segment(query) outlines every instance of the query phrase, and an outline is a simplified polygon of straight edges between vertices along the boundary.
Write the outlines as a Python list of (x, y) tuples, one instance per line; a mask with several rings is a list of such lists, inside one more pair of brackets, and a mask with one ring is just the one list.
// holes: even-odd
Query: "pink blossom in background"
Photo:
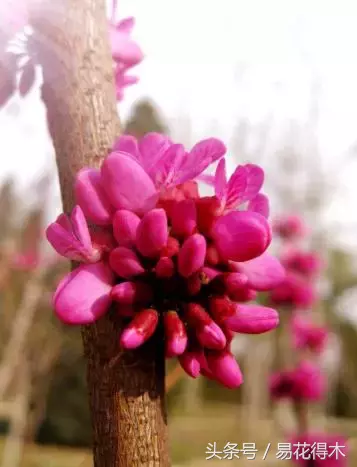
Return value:
[(289, 440), (290, 445), (291, 443), (292, 461), (302, 467), (347, 467), (348, 463), (348, 455), (349, 451), (348, 442), (346, 438), (340, 435), (325, 433), (312, 433), (314, 432), (292, 436)]
[[(30, 35), (24, 33), (24, 28), (28, 23), (26, 1), (18, 0), (1, 0), (0, 5), (0, 74), (2, 78), (0, 82), (0, 107), (6, 104), (17, 90), (21, 97), (25, 97), (31, 90), (36, 80), (36, 51)], [(119, 102), (123, 99), (125, 88), (138, 82), (138, 78), (127, 73), (128, 71), (143, 60), (143, 54), (141, 48), (130, 36), (136, 20), (131, 17), (116, 22), (117, 1), (114, 1), (111, 17), (109, 21), (109, 38), (112, 51), (116, 97)], [(17, 33), (17, 42), (21, 45), (21, 49), (15, 53), (6, 51), (8, 43)], [(28, 58), (25, 62), (20, 64), (20, 58)], [(20, 77), (17, 84), (17, 73)]]
[(305, 237), (308, 232), (307, 228), (302, 218), (295, 214), (290, 214), (288, 215), (281, 216), (274, 221), (273, 226), (274, 231), (277, 235), (286, 240), (294, 240)]
[(296, 248), (289, 248), (281, 257), (281, 261), (285, 268), (291, 271), (295, 272), (304, 276), (308, 278), (313, 278), (317, 276), (322, 270), (323, 264), (322, 260), (318, 254), (314, 252), (304, 251), (300, 250)]
[(20, 253), (16, 253), (13, 257), (12, 263), (11, 265), (13, 269), (20, 271), (30, 271), (35, 270), (39, 263), (39, 256), (37, 251), (35, 251), (29, 250), (31, 251)]
[[(67, 324), (89, 324), (100, 318), (113, 305), (116, 312), (126, 323), (117, 343), (124, 349), (134, 349), (146, 343), (157, 331), (161, 320), (164, 326), (166, 358), (178, 357), (182, 367), (192, 377), (203, 375), (231, 388), (239, 386), (243, 380), (240, 368), (230, 349), (234, 332), (254, 334), (266, 332), (277, 327), (279, 319), (275, 309), (245, 302), (254, 298), (257, 290), (268, 290), (280, 283), (284, 276), (284, 269), (278, 260), (265, 253), (271, 241), (271, 230), (267, 217), (268, 199), (260, 193), (265, 174), (260, 167), (249, 164), (238, 167), (229, 180), (225, 180), (224, 162), (220, 162), (216, 174), (215, 197), (200, 197), (195, 179), (215, 161), (221, 161), (227, 149), (219, 139), (211, 138), (199, 142), (190, 151), (157, 133), (150, 133), (139, 140), (126, 135), (120, 137), (98, 171), (86, 167), (77, 174), (75, 190), (78, 205), (69, 219), (62, 216), (47, 229), (47, 236), (56, 250), (67, 258), (80, 260), (85, 263), (64, 278), (58, 288), (53, 301), (56, 315)], [(91, 228), (89, 232), (83, 213), (89, 221), (101, 229), (99, 235)], [(244, 203), (253, 200), (254, 204), (243, 211)]]
[(117, 22), (116, 18), (117, 14), (117, 1), (114, 0), (111, 18), (109, 24), (109, 34), (112, 53), (114, 64), (114, 70), (116, 93), (117, 100), (120, 101), (123, 99), (124, 88), (134, 84), (138, 81), (138, 77), (127, 75), (127, 71), (141, 62), (144, 58), (142, 50), (139, 46), (131, 37), (132, 30), (135, 24), (135, 19), (132, 17), (127, 18)]
[(309, 309), (315, 304), (318, 298), (317, 291), (315, 285), (309, 281), (306, 280), (299, 275), (295, 273), (287, 271), (285, 278), (280, 284), (271, 291), (270, 296), (270, 303), (276, 306), (282, 306), (290, 308)]
[(313, 402), (321, 400), (324, 396), (326, 392), (326, 378), (318, 366), (308, 361), (303, 361), (294, 369), (274, 373), (270, 378), (269, 387), (271, 398), (276, 400), (286, 398), (298, 401), (306, 401)]
[(329, 334), (328, 329), (324, 326), (318, 326), (313, 323), (309, 319), (298, 316), (295, 316), (292, 320), (292, 332), (293, 340), (295, 348), (303, 350), (308, 349), (316, 353), (320, 353), (324, 350)]

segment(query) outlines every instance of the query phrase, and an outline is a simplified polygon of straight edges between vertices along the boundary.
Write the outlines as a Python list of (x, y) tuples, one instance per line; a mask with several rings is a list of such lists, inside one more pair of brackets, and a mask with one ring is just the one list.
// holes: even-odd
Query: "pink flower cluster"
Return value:
[[(305, 235), (307, 230), (299, 216), (288, 216), (275, 222), (276, 233), (280, 235), (284, 243), (289, 243), (283, 250), (281, 257), (281, 262), (286, 271), (286, 277), (270, 294), (270, 301), (275, 305), (283, 306), (291, 312), (289, 330), (294, 348), (299, 351), (307, 351), (313, 354), (321, 353), (327, 342), (328, 332), (325, 327), (315, 325), (308, 315), (302, 316), (295, 310), (302, 309), (309, 310), (318, 298), (316, 293), (314, 281), (322, 269), (323, 265), (321, 259), (316, 253), (303, 251), (297, 247), (297, 240)], [(325, 378), (317, 364), (304, 358), (295, 369), (288, 371), (283, 371), (273, 374), (270, 381), (270, 391), (272, 399), (287, 398), (297, 400), (312, 401), (322, 399), (326, 391)]]
[(326, 391), (326, 381), (318, 366), (307, 360), (300, 363), (297, 367), (292, 370), (289, 370), (278, 372), (272, 375), (270, 381), (270, 392), (272, 399), (278, 400), (281, 399), (288, 399), (307, 402), (318, 401), (323, 397)]
[(300, 216), (294, 214), (290, 214), (281, 217), (275, 220), (273, 224), (273, 228), (275, 233), (283, 239), (287, 241), (292, 241), (304, 237), (308, 232), (307, 228)]
[[(297, 241), (306, 235), (307, 230), (299, 216), (291, 215), (277, 221), (274, 225), (275, 231), (283, 241), (285, 248), (280, 260), (286, 271), (286, 278), (270, 294), (271, 303), (283, 306), (290, 311), (288, 331), (291, 337), (291, 352), (298, 352), (298, 362), (294, 369), (283, 369), (271, 375), (269, 383), (270, 396), (274, 400), (289, 399), (295, 403), (300, 403), (303, 411), (308, 409), (308, 403), (312, 403), (323, 399), (327, 391), (327, 381), (315, 358), (325, 349), (329, 333), (326, 327), (317, 325), (313, 321), (312, 316), (306, 313), (298, 313), (297, 309), (310, 309), (317, 299), (314, 282), (324, 266), (320, 257), (312, 252), (307, 252), (297, 247)], [(292, 451), (292, 460), (301, 465), (318, 467), (323, 465), (331, 467), (341, 467), (346, 466), (346, 441), (340, 436), (321, 433), (308, 433), (301, 435), (296, 435), (291, 439)], [(301, 420), (298, 420), (301, 429)]]
[[(238, 167), (230, 178), (226, 179), (224, 155), (227, 150), (222, 142), (214, 138), (201, 141), (189, 151), (160, 134), (150, 133), (138, 141), (132, 136), (120, 136), (99, 170), (84, 167), (78, 174), (75, 183), (77, 205), (69, 218), (63, 214), (47, 230), (47, 238), (57, 252), (69, 259), (84, 263), (63, 279), (54, 295), (53, 304), (57, 316), (67, 324), (86, 324), (95, 322), (113, 306), (117, 314), (127, 323), (118, 339), (123, 349), (134, 349), (142, 345), (163, 327), (167, 358), (178, 357), (183, 369), (194, 378), (202, 374), (233, 389), (242, 383), (242, 373), (229, 347), (234, 333), (263, 333), (278, 326), (278, 314), (274, 309), (246, 303), (254, 298), (257, 292), (271, 289), (284, 278), (284, 269), (278, 260), (265, 252), (271, 241), (271, 231), (268, 220), (268, 199), (260, 192), (265, 175), (260, 167), (250, 164)], [(215, 196), (200, 197), (195, 179), (210, 165), (219, 160), (215, 176)], [(87, 221), (95, 224), (95, 228), (88, 228)]]
[(292, 317), (291, 324), (291, 328), (293, 343), (294, 347), (298, 350), (308, 350), (316, 354), (321, 353), (324, 349), (327, 342), (329, 332), (325, 326), (319, 326), (313, 323), (311, 319), (305, 316), (304, 317), (297, 315)]

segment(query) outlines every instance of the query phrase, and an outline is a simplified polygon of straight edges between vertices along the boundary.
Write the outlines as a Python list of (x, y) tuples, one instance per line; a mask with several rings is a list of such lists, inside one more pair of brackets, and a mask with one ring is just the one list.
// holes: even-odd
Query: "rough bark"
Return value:
[[(112, 64), (108, 41), (108, 26), (105, 14), (105, 0), (64, 0), (53, 2), (49, 0), (37, 0), (32, 10), (31, 21), (35, 31), (35, 45), (43, 71), (44, 81), (42, 91), (42, 97), (46, 107), (49, 129), (55, 148), (64, 208), (68, 212), (74, 205), (73, 182), (76, 172), (83, 166), (98, 167), (118, 134), (119, 126), (114, 91)], [(118, 344), (120, 325), (117, 318), (110, 313), (94, 325), (82, 328), (85, 355), (88, 363), (88, 385), (93, 426), (94, 467), (169, 466), (166, 419), (164, 399), (164, 356), (161, 342), (153, 342), (139, 351), (121, 353)]]

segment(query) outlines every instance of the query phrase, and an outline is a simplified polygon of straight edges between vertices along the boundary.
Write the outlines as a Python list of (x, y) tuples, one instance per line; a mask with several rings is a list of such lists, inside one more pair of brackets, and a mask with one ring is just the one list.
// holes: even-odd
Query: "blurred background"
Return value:
[[(327, 265), (321, 285), (319, 311), (334, 333), (320, 363), (331, 378), (328, 400), (314, 408), (313, 424), (341, 433), (350, 440), (352, 454), (357, 443), (357, 213), (357, 95), (356, 12), (352, 1), (301, 1), (181, 0), (120, 0), (119, 17), (135, 16), (136, 24), (133, 35), (145, 53), (145, 60), (136, 68), (140, 83), (127, 89), (119, 110), (124, 130), (138, 137), (149, 131), (163, 132), (190, 147), (202, 138), (217, 136), (227, 144), (229, 166), (247, 162), (260, 164), (266, 172), (265, 193), (270, 196), (272, 217), (285, 212), (299, 212), (311, 230), (311, 245), (323, 255)], [(40, 98), (41, 75), (38, 69), (35, 85), (25, 99), (16, 94), (0, 109), (0, 243), (0, 467), (18, 467), (20, 461), (12, 454), (19, 448), (19, 439), (25, 443), (25, 454), (22, 465), (26, 467), (89, 467), (91, 432), (85, 385), (85, 370), (79, 330), (62, 326), (53, 318), (50, 303), (51, 292), (68, 267), (47, 246), (43, 232), (44, 226), (62, 211), (53, 148), (47, 130), (44, 107)], [(175, 465), (199, 466), (206, 462), (207, 444), (217, 442), (217, 449), (228, 443), (254, 443), (262, 454), (267, 445), (285, 441), (271, 410), (264, 374), (270, 363), (274, 332), (266, 336), (236, 338), (234, 349), (246, 375), (246, 384), (237, 390), (227, 390), (206, 379), (190, 380), (173, 365), (168, 366), (168, 397), (172, 454)], [(220, 460), (222, 466), (239, 460)], [(283, 416), (288, 424), (289, 412), (287, 408)], [(277, 465), (273, 455), (270, 465)]]

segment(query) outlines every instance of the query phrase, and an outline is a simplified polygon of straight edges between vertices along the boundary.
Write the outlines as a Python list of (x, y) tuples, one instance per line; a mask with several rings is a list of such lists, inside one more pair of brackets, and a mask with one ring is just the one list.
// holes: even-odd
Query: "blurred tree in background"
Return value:
[(132, 135), (139, 138), (150, 132), (155, 132), (162, 133), (168, 135), (169, 133), (168, 127), (165, 124), (159, 114), (159, 112), (156, 107), (151, 101), (147, 100), (143, 100), (134, 105), (132, 113), (124, 127), (124, 133)]

